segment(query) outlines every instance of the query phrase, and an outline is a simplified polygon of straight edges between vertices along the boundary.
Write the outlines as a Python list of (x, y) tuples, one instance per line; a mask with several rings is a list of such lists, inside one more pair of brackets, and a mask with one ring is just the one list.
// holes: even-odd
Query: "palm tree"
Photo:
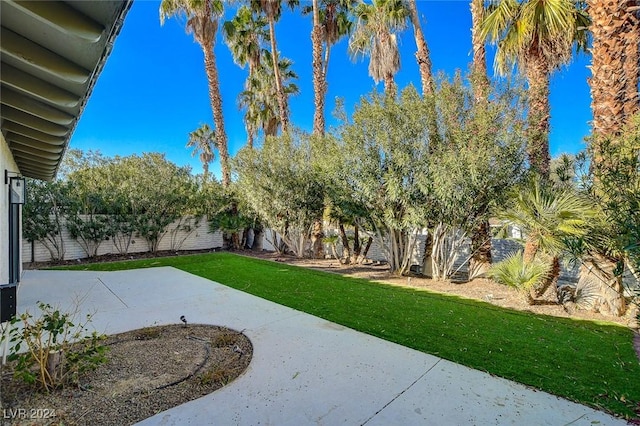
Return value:
[(432, 68), (429, 50), (421, 27), (416, 4), (416, 0), (408, 0), (409, 15), (414, 31), (414, 36), (417, 48), (416, 57), (421, 77), (423, 97), (433, 93), (434, 87), (432, 72)]
[(312, 59), (314, 90), (314, 116), (313, 133), (317, 135), (324, 135), (325, 129), (325, 116), (324, 112), (327, 86), (327, 74), (331, 48), (344, 36), (350, 33), (353, 25), (349, 17), (349, 13), (355, 3), (355, 0), (313, 0), (312, 6), (303, 7), (303, 14), (313, 14), (313, 26), (311, 35), (312, 45)]
[[(282, 10), (282, 0), (251, 0), (251, 9), (256, 12), (262, 12), (266, 16), (269, 27), (269, 37), (271, 46), (272, 68), (275, 78), (275, 84), (279, 109), (280, 120), (283, 132), (287, 132), (289, 127), (289, 114), (288, 103), (285, 89), (282, 82), (282, 78), (278, 64), (280, 64), (275, 32), (275, 22), (280, 18)], [(292, 10), (297, 4), (298, 0), (287, 0), (287, 4)]]
[(528, 154), (531, 168), (545, 179), (549, 177), (550, 160), (548, 139), (550, 114), (549, 97), (549, 79), (552, 72), (571, 60), (573, 45), (580, 49), (585, 49), (587, 40), (586, 33), (588, 18), (584, 12), (576, 7), (576, 3), (571, 0), (529, 0), (522, 2), (518, 0), (493, 0), (490, 9), (482, 22), (480, 36), (497, 45), (495, 61), (495, 70), (500, 74), (506, 74), (515, 64), (526, 77), (530, 99), (528, 116), (530, 134), (528, 148)]
[(209, 172), (209, 164), (214, 158), (213, 148), (216, 138), (216, 132), (210, 128), (207, 124), (204, 124), (194, 131), (189, 133), (189, 139), (186, 145), (187, 148), (193, 148), (192, 157), (198, 155), (203, 167), (203, 174), (205, 182), (208, 178)]
[[(624, 157), (619, 150), (624, 146), (620, 144), (628, 134), (633, 136), (634, 116), (640, 109), (640, 101), (638, 97), (639, 63), (640, 4), (639, 0), (624, 0), (613, 2), (598, 0), (587, 0), (588, 10), (591, 20), (592, 45), (591, 49), (592, 59), (590, 85), (592, 98), (593, 132), (590, 149), (592, 153), (592, 169), (594, 180), (594, 191), (600, 200), (607, 200), (614, 191), (609, 188), (625, 188), (630, 181), (624, 173), (620, 173), (620, 162)], [(591, 266), (586, 270), (582, 270), (578, 286), (590, 282), (590, 274), (599, 277), (591, 282), (597, 289), (599, 309), (604, 309), (615, 315), (622, 315), (626, 309), (624, 290), (615, 266), (624, 262), (624, 254), (620, 252), (620, 230), (613, 226), (616, 222), (609, 220), (597, 229), (604, 236), (591, 246), (585, 263)], [(608, 217), (613, 212), (620, 213), (622, 204), (615, 199), (605, 210)], [(632, 217), (623, 213), (624, 223), (633, 223)], [(616, 182), (621, 176), (623, 181)], [(631, 157), (637, 159), (637, 155)]]
[(263, 92), (261, 81), (257, 80), (255, 76), (261, 70), (265, 52), (263, 45), (268, 42), (269, 34), (266, 29), (267, 23), (266, 18), (261, 14), (252, 12), (247, 6), (242, 6), (238, 10), (234, 18), (223, 25), (223, 33), (226, 43), (230, 50), (235, 63), (243, 68), (248, 65), (249, 73), (245, 85), (245, 90), (238, 96), (239, 109), (245, 109), (244, 123), (247, 134), (247, 145), (251, 147), (260, 126), (263, 111), (258, 100), (258, 92)]
[(601, 0), (587, 0), (588, 10), (592, 22), (590, 28), (593, 38), (591, 51), (592, 55), (591, 77), (589, 81), (591, 89), (593, 119), (592, 123), (594, 134), (601, 137), (617, 135), (633, 115), (640, 110), (638, 92), (640, 55), (639, 51), (640, 17), (638, 10), (640, 4), (639, 0), (623, 0), (614, 2)]
[[(245, 90), (239, 96), (239, 107), (245, 110), (245, 123), (248, 133), (250, 147), (260, 128), (266, 136), (276, 136), (278, 129), (282, 124), (281, 117), (278, 113), (277, 93), (274, 85), (275, 74), (271, 68), (271, 54), (267, 51), (263, 51), (264, 58), (261, 62), (261, 66), (255, 70), (254, 75), (247, 79)], [(291, 69), (293, 62), (283, 57), (279, 62), (279, 69), (285, 94), (288, 97), (299, 93), (299, 87), (292, 81), (298, 78), (297, 74)]]
[(230, 50), (235, 63), (243, 68), (248, 65), (249, 73), (249, 77), (253, 76), (257, 68), (261, 66), (261, 61), (263, 57), (264, 44), (269, 41), (269, 34), (266, 29), (267, 23), (265, 17), (260, 14), (253, 13), (247, 6), (242, 6), (238, 10), (235, 16), (230, 21), (226, 21), (223, 25), (222, 30), (225, 41)]
[(209, 95), (214, 119), (217, 148), (220, 156), (222, 172), (222, 183), (225, 188), (230, 184), (230, 169), (227, 142), (227, 135), (225, 131), (223, 116), (222, 100), (214, 50), (219, 20), (223, 13), (223, 2), (219, 0), (162, 0), (160, 7), (160, 23), (164, 24), (165, 19), (178, 15), (187, 17), (185, 28), (187, 33), (192, 33), (194, 37), (203, 50), (205, 67), (209, 86)]
[(368, 55), (370, 59), (369, 66), (369, 73), (376, 83), (384, 80), (385, 92), (391, 96), (395, 96), (396, 90), (394, 76), (400, 68), (400, 57), (398, 48), (396, 32), (405, 29), (409, 11), (402, 0), (373, 0), (372, 4), (361, 3), (356, 7), (354, 13), (357, 19), (356, 26), (349, 43), (349, 50), (354, 58), (361, 56)]
[[(552, 285), (556, 285), (560, 272), (560, 266), (559, 257), (566, 249), (568, 241), (584, 237), (589, 231), (590, 222), (597, 217), (597, 213), (592, 207), (590, 201), (571, 188), (559, 189), (549, 186), (536, 179), (514, 197), (512, 204), (499, 218), (518, 225), (526, 235), (523, 259), (525, 263), (531, 262), (541, 255), (551, 257), (551, 270), (542, 287), (535, 290), (535, 296), (540, 296)], [(533, 301), (534, 293), (530, 300)]]

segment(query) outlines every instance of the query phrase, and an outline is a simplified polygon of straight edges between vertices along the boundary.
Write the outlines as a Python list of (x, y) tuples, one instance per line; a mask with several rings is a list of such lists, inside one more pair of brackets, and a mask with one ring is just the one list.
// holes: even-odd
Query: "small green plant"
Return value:
[(106, 361), (106, 346), (100, 343), (107, 337), (94, 331), (89, 333), (88, 326), (93, 316), (87, 315), (84, 322), (75, 323), (75, 313), (62, 312), (48, 304), (37, 302), (42, 315), (35, 317), (27, 312), (11, 320), (11, 328), (8, 334), (9, 344), (8, 362), (16, 361), (13, 376), (46, 391), (70, 383), (77, 383), (80, 374), (96, 368)]
[(532, 303), (531, 296), (531, 290), (539, 285), (545, 278), (549, 272), (550, 268), (549, 264), (537, 258), (530, 262), (525, 262), (522, 253), (518, 252), (497, 263), (490, 268), (489, 272), (489, 276), (497, 282), (506, 285), (516, 288), (524, 294), (528, 302)]

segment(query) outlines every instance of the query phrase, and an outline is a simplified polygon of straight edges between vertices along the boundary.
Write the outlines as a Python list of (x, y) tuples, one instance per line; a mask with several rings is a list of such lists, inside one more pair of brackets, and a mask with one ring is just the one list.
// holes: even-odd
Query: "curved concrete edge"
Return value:
[(253, 343), (253, 358), (247, 370), (231, 384), (211, 394), (160, 413), (139, 423), (143, 425), (253, 425), (262, 424), (295, 425), (317, 424), (324, 425), (426, 425), (510, 424), (563, 425), (624, 425), (624, 421), (585, 406), (503, 379), (355, 331), (170, 267), (114, 272), (26, 271), (19, 290), (18, 310), (34, 309), (37, 299), (61, 307), (76, 307), (79, 313), (94, 313), (93, 324), (98, 331), (111, 334), (148, 326), (177, 323), (182, 314), (191, 322), (221, 325), (244, 332)]

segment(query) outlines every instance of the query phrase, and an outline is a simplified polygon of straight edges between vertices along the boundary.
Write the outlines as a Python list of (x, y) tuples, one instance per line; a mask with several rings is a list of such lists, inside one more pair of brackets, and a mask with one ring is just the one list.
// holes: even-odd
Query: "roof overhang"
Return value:
[(1, 0), (0, 5), (0, 128), (22, 175), (47, 181), (54, 178), (75, 127), (110, 52), (133, 0), (71, 1), (31, 1)]

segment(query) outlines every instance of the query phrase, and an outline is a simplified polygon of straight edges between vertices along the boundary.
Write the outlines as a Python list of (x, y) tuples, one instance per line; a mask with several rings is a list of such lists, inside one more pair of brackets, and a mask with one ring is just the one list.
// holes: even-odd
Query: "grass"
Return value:
[(108, 271), (161, 266), (171, 266), (243, 291), (387, 340), (534, 387), (559, 396), (630, 418), (638, 415), (633, 410), (640, 402), (640, 365), (632, 345), (633, 331), (617, 325), (539, 315), (497, 307), (487, 303), (424, 291), (404, 288), (225, 253), (210, 254), (75, 266), (66, 269)]

